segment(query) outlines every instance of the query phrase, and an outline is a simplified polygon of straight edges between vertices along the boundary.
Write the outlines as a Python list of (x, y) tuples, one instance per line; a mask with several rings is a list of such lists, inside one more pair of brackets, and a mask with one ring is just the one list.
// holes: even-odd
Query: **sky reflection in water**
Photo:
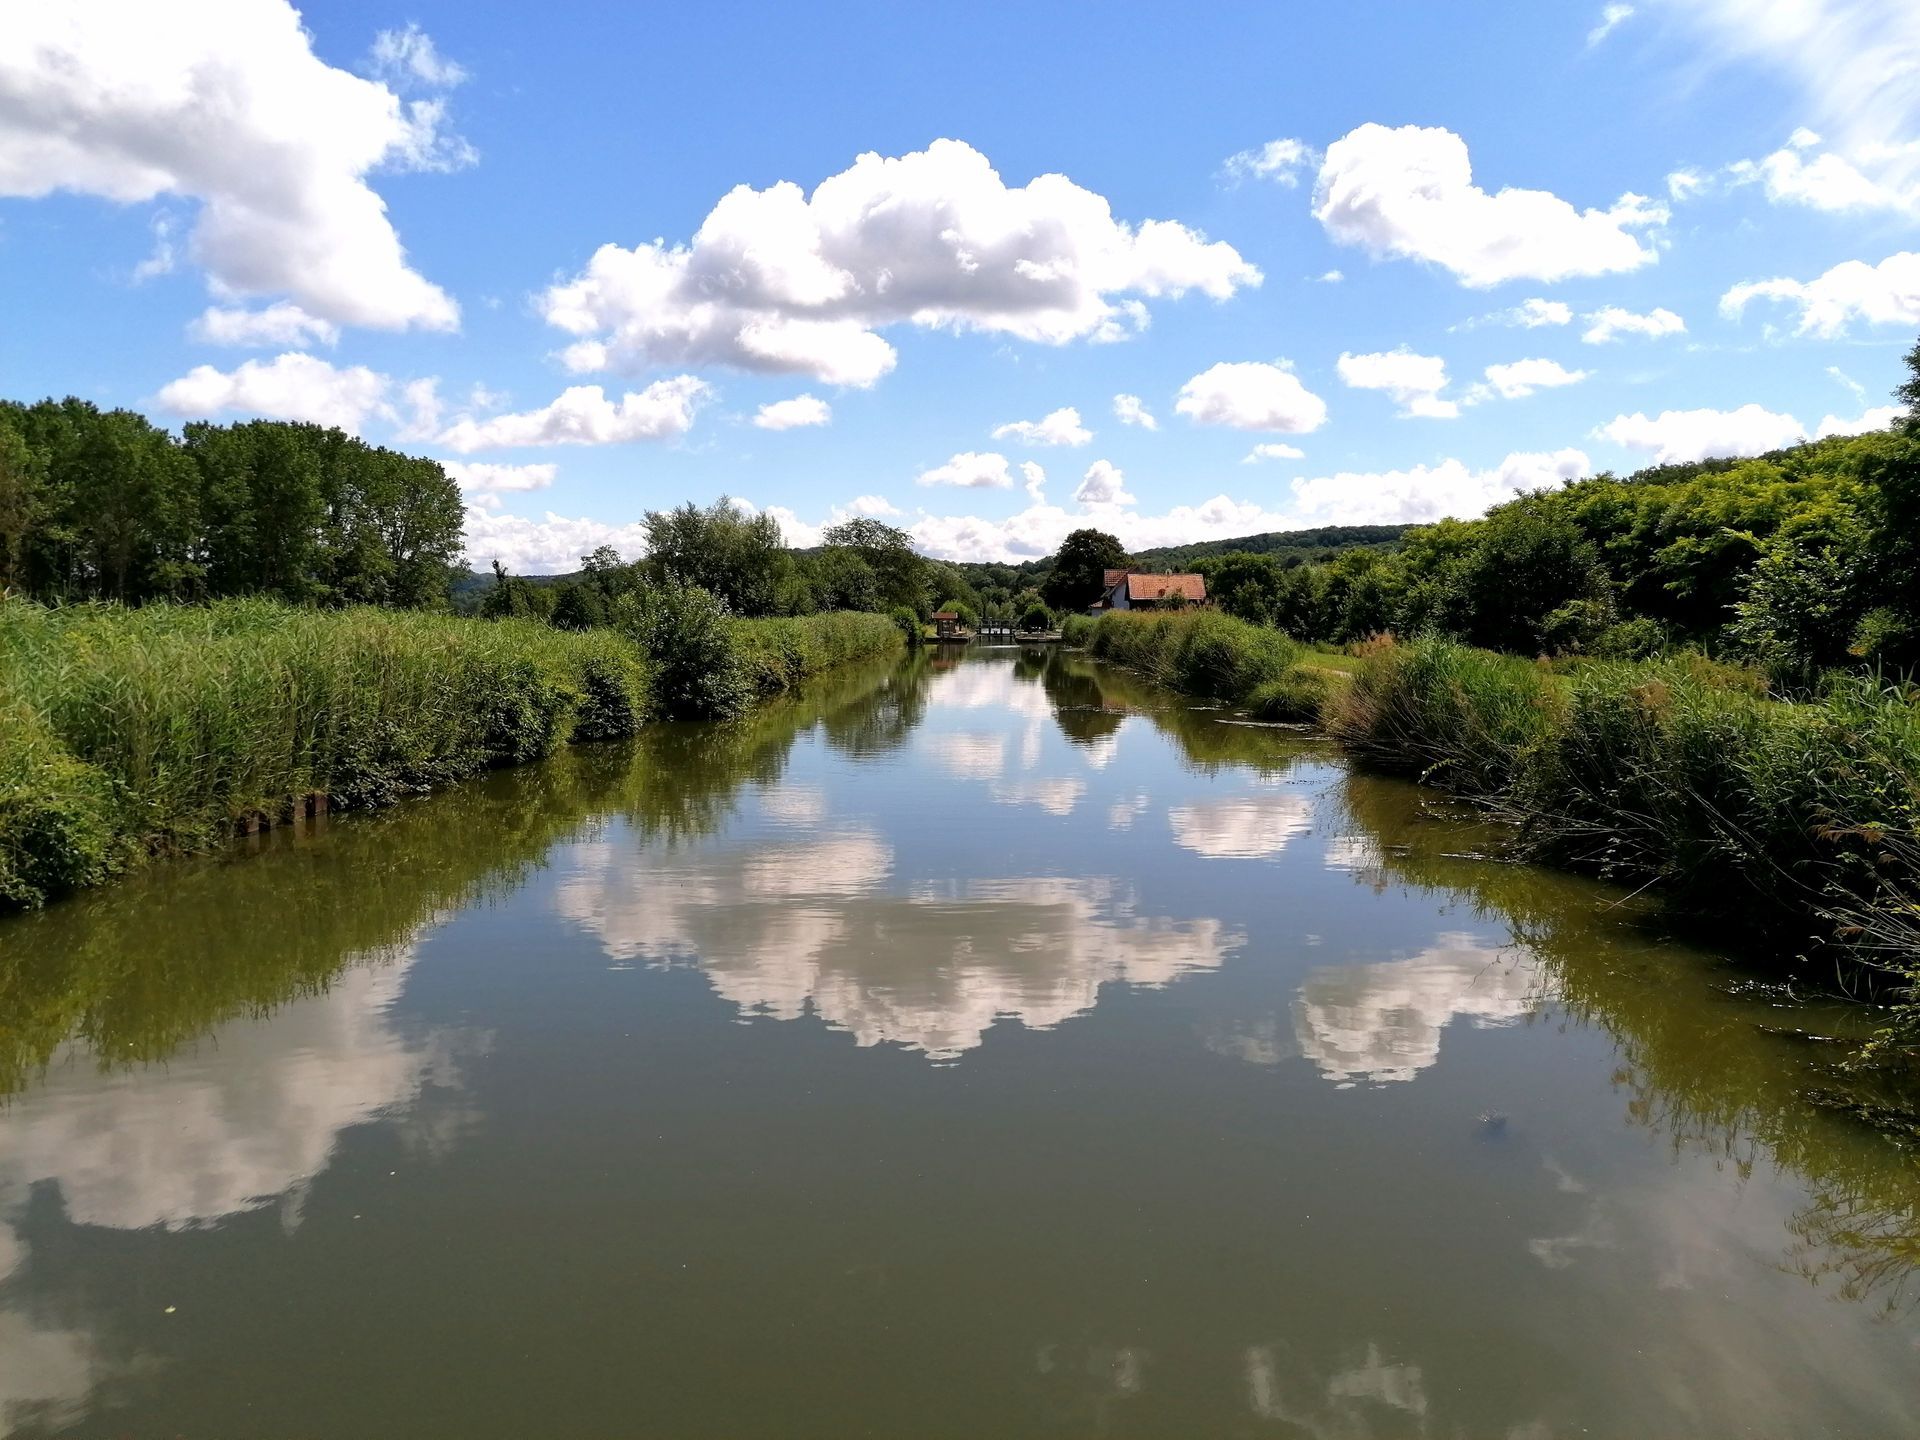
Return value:
[(0, 1434), (548, 1435), (729, 1433), (1482, 1435), (1910, 1434), (1920, 1421), (1909, 1277), (1917, 1186), (1907, 1161), (1798, 1100), (1800, 1055), (1756, 1028), (1772, 1012), (1729, 995), (1708, 958), (1659, 942), (1597, 886), (1471, 858), (1487, 837), (1427, 812), (1409, 787), (1349, 775), (1319, 743), (1195, 711), (1071, 655), (983, 651), (839, 676), (816, 693), (721, 731), (671, 727), (236, 858), (160, 870), (120, 890), (0, 927), (0, 1084)]

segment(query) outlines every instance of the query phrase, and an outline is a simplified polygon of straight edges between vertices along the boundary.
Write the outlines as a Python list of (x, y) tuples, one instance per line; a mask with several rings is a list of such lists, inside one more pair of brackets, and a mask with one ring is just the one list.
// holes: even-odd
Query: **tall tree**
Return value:
[(1067, 535), (1055, 557), (1053, 567), (1041, 587), (1041, 593), (1047, 604), (1057, 610), (1076, 612), (1085, 610), (1101, 596), (1105, 570), (1124, 567), (1128, 562), (1127, 552), (1116, 537), (1096, 529), (1082, 528)]
[(648, 555), (643, 565), (654, 585), (703, 588), (741, 616), (762, 616), (774, 613), (782, 576), (792, 561), (784, 550), (779, 524), (771, 515), (753, 513), (724, 495), (703, 509), (689, 502), (671, 511), (647, 511), (642, 522), (648, 534)]
[(825, 546), (842, 547), (857, 554), (872, 571), (881, 607), (905, 606), (924, 617), (929, 605), (927, 564), (905, 532), (869, 517), (858, 517), (827, 528), (821, 536)]

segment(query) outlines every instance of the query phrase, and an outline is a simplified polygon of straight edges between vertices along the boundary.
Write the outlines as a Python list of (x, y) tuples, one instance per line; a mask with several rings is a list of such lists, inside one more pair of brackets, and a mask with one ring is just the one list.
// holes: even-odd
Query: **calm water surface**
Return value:
[(1920, 1432), (1920, 1174), (1889, 1144), (1800, 1100), (1848, 1014), (1784, 1003), (1708, 955), (1663, 941), (1615, 891), (1482, 858), (1490, 838), (1405, 785), (1352, 775), (1322, 743), (1185, 706), (1075, 655), (986, 650), (857, 672), (731, 729), (665, 728), (630, 746), (591, 748), (384, 814), (279, 837), (259, 854), (163, 869), (0, 931), (0, 1435), (267, 1437), (1442, 1436), (1910, 1436)]

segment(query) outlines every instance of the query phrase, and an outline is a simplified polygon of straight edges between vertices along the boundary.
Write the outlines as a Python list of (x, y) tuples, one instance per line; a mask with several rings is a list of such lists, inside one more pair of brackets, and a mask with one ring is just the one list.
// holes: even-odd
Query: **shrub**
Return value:
[(1661, 654), (1668, 648), (1669, 638), (1665, 629), (1658, 621), (1645, 617), (1639, 617), (1610, 625), (1594, 638), (1589, 652), (1599, 658), (1619, 660), (1648, 660)]
[(1307, 724), (1318, 723), (1332, 686), (1323, 672), (1302, 667), (1293, 670), (1282, 677), (1264, 682), (1255, 688), (1248, 700), (1248, 708), (1257, 717), (1265, 720)]
[(888, 618), (900, 633), (909, 646), (917, 646), (922, 643), (925, 637), (921, 620), (914, 610), (906, 606), (896, 606), (889, 613)]
[(735, 636), (732, 618), (725, 603), (699, 586), (667, 586), (643, 592), (634, 608), (628, 634), (648, 658), (652, 671), (654, 704), (659, 713), (672, 719), (714, 719), (738, 716), (751, 701), (758, 687)]
[(1358, 668), (1351, 683), (1328, 703), (1328, 729), (1348, 747), (1382, 767), (1411, 773), (1474, 796), (1497, 796), (1507, 792), (1525, 756), (1551, 733), (1565, 700), (1560, 680), (1531, 662), (1432, 638), (1377, 650)]
[(120, 849), (114, 832), (111, 788), (104, 773), (74, 757), (36, 714), (22, 702), (0, 704), (0, 909), (35, 907), (63, 891), (99, 883), (119, 867)]
[(1049, 630), (1053, 624), (1053, 614), (1043, 605), (1035, 604), (1028, 607), (1018, 620), (1018, 629), (1028, 632), (1041, 632)]
[(1191, 695), (1242, 702), (1262, 683), (1281, 677), (1296, 664), (1302, 652), (1299, 646), (1277, 630), (1232, 618), (1216, 611), (1179, 612), (1111, 612), (1093, 621), (1088, 645), (1094, 654), (1137, 671)]
[(1093, 617), (1080, 614), (1070, 614), (1064, 618), (1061, 624), (1061, 635), (1063, 643), (1075, 647), (1084, 647), (1089, 643), (1097, 622)]

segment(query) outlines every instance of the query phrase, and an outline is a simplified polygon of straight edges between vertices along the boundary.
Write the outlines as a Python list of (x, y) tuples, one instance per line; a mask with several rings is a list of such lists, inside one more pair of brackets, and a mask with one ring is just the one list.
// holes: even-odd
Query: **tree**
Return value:
[(1105, 570), (1123, 568), (1128, 562), (1126, 551), (1116, 537), (1096, 529), (1082, 528), (1067, 535), (1054, 559), (1053, 567), (1041, 588), (1042, 599), (1052, 608), (1064, 611), (1084, 611), (1102, 595)]
[(928, 606), (927, 562), (913, 547), (910, 537), (903, 531), (868, 517), (858, 517), (827, 528), (821, 537), (827, 547), (842, 547), (857, 554), (869, 567), (874, 576), (877, 593), (877, 606), (893, 607), (905, 606), (924, 616)]
[(1021, 631), (1030, 633), (1051, 630), (1053, 623), (1053, 616), (1045, 606), (1040, 604), (1033, 604), (1026, 609), (1020, 618), (1018, 627)]
[(770, 515), (753, 513), (724, 495), (703, 509), (689, 502), (671, 511), (647, 511), (644, 517), (649, 552), (644, 565), (649, 580), (659, 586), (700, 587), (723, 602), (735, 614), (752, 617), (774, 614), (783, 577), (793, 564), (783, 546), (779, 523)]

